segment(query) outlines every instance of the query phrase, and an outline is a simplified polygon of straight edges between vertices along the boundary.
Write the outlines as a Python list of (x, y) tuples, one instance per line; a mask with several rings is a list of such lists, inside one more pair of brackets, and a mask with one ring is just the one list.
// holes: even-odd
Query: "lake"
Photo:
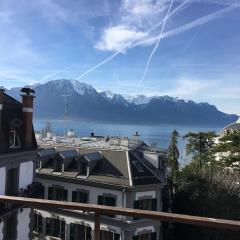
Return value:
[(74, 129), (76, 135), (80, 137), (84, 137), (89, 136), (92, 131), (97, 135), (112, 136), (116, 136), (120, 134), (122, 136), (127, 136), (131, 138), (133, 134), (137, 131), (139, 133), (142, 140), (149, 144), (155, 143), (160, 148), (167, 148), (170, 142), (170, 138), (171, 132), (175, 129), (180, 133), (179, 142), (179, 149), (181, 154), (180, 163), (183, 165), (190, 160), (186, 157), (185, 150), (185, 146), (186, 142), (182, 138), (187, 132), (212, 131), (218, 132), (225, 126), (199, 126), (195, 125), (191, 126), (171, 125), (166, 124), (154, 125), (136, 125), (104, 123), (89, 122), (83, 121), (68, 120), (66, 125), (63, 120), (40, 120), (34, 119), (34, 125), (35, 131), (41, 131), (45, 126), (47, 121), (51, 123), (53, 130), (54, 134), (59, 135), (64, 135), (67, 129)]

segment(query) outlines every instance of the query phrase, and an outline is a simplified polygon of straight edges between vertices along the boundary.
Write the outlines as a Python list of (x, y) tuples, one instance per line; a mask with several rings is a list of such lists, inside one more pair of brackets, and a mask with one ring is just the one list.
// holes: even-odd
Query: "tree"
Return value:
[(234, 169), (240, 170), (240, 131), (236, 131), (232, 132), (229, 132), (225, 134), (218, 139), (220, 141), (213, 147), (213, 151), (216, 155), (218, 161), (216, 161), (220, 166), (225, 167), (230, 167)]
[[(223, 169), (214, 169), (209, 167), (203, 168), (198, 168), (194, 167), (190, 164), (183, 168), (178, 174), (176, 191), (173, 198), (173, 212), (177, 213), (214, 218), (219, 218), (236, 220), (240, 221), (240, 188), (238, 183), (240, 176), (239, 172), (232, 173)], [(204, 227), (197, 227), (180, 224), (175, 225), (174, 233), (175, 237), (172, 239), (183, 239), (187, 240), (189, 239), (202, 240), (200, 239), (211, 240), (236, 240), (240, 239), (240, 232), (223, 230), (221, 229), (212, 230)]]
[(178, 146), (177, 148), (179, 133), (175, 130), (174, 130), (171, 135), (171, 142), (168, 148), (167, 153), (167, 164), (170, 169), (171, 173), (170, 177), (174, 178), (179, 169), (179, 164), (178, 159), (180, 155), (179, 153)]
[(212, 162), (213, 158), (214, 158), (212, 150), (213, 145), (215, 144), (214, 140), (217, 135), (213, 132), (202, 132), (194, 133), (190, 132), (184, 136), (184, 139), (187, 139), (188, 142), (186, 146), (186, 151), (187, 155), (191, 155), (192, 157), (192, 164), (196, 164), (201, 168), (207, 164)]

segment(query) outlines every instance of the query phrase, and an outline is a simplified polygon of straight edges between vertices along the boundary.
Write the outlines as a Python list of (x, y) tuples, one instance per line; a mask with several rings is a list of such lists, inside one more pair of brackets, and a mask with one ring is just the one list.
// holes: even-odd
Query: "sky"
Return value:
[(61, 78), (74, 79), (88, 83), (100, 91), (110, 90), (115, 93), (130, 95), (144, 94), (148, 96), (157, 95), (168, 95), (198, 102), (208, 102), (217, 106), (219, 110), (240, 115), (240, 0), (234, 0), (70, 0), (0, 0), (0, 85), (8, 88), (30, 84), (41, 83)]

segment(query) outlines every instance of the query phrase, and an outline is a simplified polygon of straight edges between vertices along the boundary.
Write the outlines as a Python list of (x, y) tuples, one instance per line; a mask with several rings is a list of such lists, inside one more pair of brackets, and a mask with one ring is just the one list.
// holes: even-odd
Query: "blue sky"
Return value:
[(27, 84), (42, 83), (50, 80), (62, 78), (73, 78), (90, 84), (98, 90), (110, 90), (114, 92), (124, 94), (167, 95), (215, 104), (220, 110), (230, 113), (240, 114), (240, 0), (188, 0), (184, 1), (156, 0), (24, 0), (0, 0), (0, 84), (8, 88)]

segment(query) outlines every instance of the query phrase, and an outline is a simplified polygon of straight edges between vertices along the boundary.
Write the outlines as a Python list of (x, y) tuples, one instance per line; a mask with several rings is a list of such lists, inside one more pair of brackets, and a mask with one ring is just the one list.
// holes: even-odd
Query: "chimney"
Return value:
[(29, 88), (23, 88), (21, 89), (22, 103), (23, 119), (24, 123), (25, 147), (26, 149), (30, 149), (34, 146), (32, 146), (33, 136), (32, 119), (33, 121), (33, 99), (36, 96), (32, 95), (36, 92), (35, 91)]
[(136, 130), (136, 132), (133, 136), (133, 140), (138, 141), (140, 140), (140, 136), (138, 132)]

